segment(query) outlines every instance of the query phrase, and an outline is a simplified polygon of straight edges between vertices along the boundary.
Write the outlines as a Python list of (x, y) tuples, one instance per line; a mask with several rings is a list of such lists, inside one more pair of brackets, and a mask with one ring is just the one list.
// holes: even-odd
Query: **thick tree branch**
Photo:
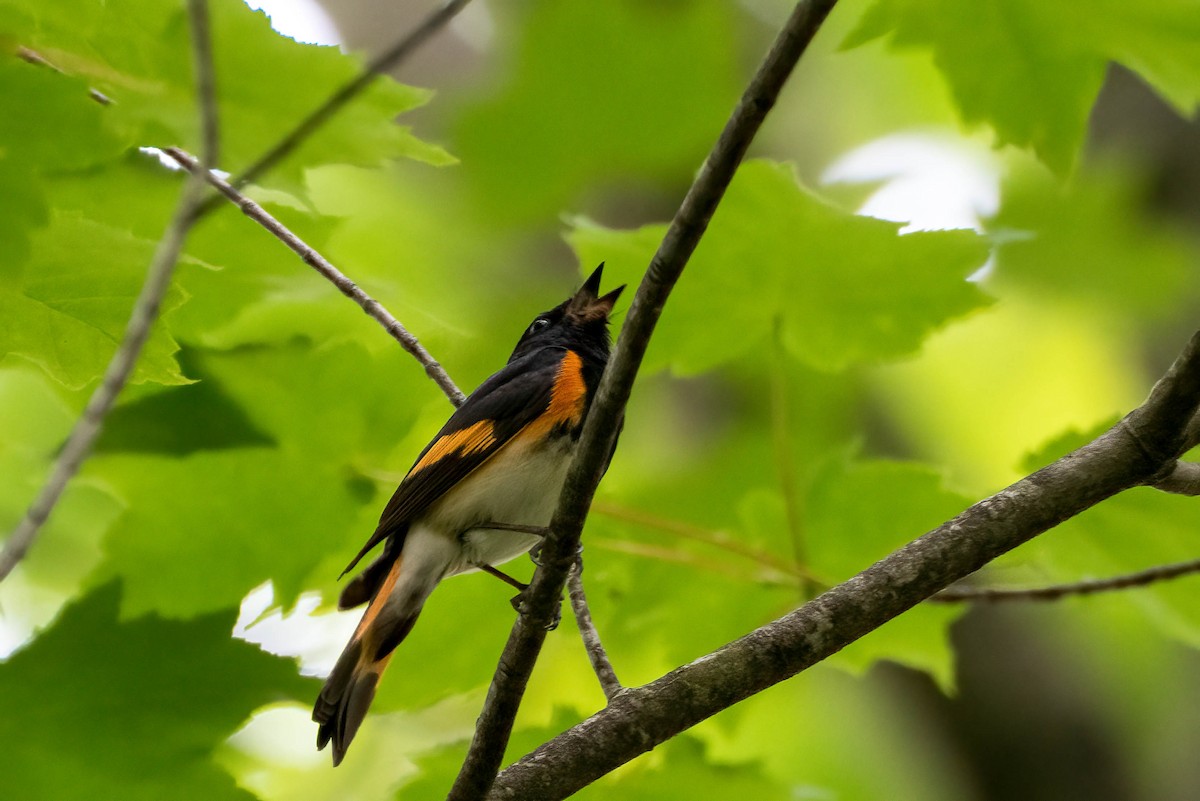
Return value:
[[(162, 300), (170, 284), (173, 271), (187, 235), (195, 220), (203, 195), (203, 180), (190, 174), (185, 182), (173, 216), (156, 248), (146, 279), (135, 302), (120, 345), (108, 365), (100, 385), (91, 396), (80, 419), (75, 424), (54, 465), (51, 475), (21, 521), (0, 550), (0, 581), (7, 577), (29, 550), (72, 477), (77, 473), (99, 434), (105, 418), (130, 377), (159, 312)], [(211, 165), (217, 127), (212, 63), (208, 32), (206, 0), (188, 0), (199, 111), (203, 130), (214, 132), (214, 137), (205, 136), (204, 164)]]
[(1184, 432), (1200, 401), (1200, 337), (1197, 333), (1144, 404), (1101, 437), (983, 501), (795, 611), (643, 687), (625, 690), (605, 709), (537, 749), (500, 774), (488, 798), (533, 801), (564, 798), (603, 775), (710, 716), (821, 661), (879, 626), (1015, 547), (1118, 492), (1144, 483), (1176, 455)]
[(542, 551), (542, 563), (533, 578), (525, 613), (517, 619), (500, 659), (465, 763), (450, 793), (450, 801), (465, 801), (481, 798), (487, 792), (500, 765), (523, 693), (572, 563), (594, 491), (599, 482), (638, 369), (666, 299), (696, 247), (746, 151), (794, 67), (837, 0), (803, 0), (795, 8), (742, 97), (684, 199), (638, 289), (611, 360), (598, 389), (551, 526), (551, 532)]
[(1094, 594), (1140, 587), (1200, 572), (1200, 559), (1157, 566), (1145, 570), (1113, 577), (1033, 588), (950, 587), (930, 597), (928, 601), (942, 603), (1020, 601), (1052, 601), (1071, 596)]
[(465, 397), (442, 367), (410, 332), (376, 300), (371, 297), (346, 276), (261, 207), (213, 172), (201, 169), (195, 158), (178, 148), (166, 148), (165, 153), (194, 175), (199, 175), (239, 208), (245, 215), (261, 225), (300, 257), (307, 264), (331, 282), (344, 294), (356, 302), (365, 313), (381, 325), (409, 353), (425, 368), (425, 372), (442, 390), (455, 406), (461, 405)]
[(269, 150), (230, 182), (232, 186), (240, 188), (251, 182), (276, 165), (338, 113), (347, 103), (360, 94), (380, 75), (398, 66), (426, 41), (446, 25), (468, 4), (471, 0), (448, 0), (444, 5), (434, 11), (402, 39), (368, 63), (361, 73), (336, 91)]

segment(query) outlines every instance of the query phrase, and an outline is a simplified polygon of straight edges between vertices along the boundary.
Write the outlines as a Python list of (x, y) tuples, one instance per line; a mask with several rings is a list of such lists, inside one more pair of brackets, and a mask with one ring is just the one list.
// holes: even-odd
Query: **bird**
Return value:
[(312, 718), (318, 725), (317, 750), (331, 743), (333, 766), (339, 765), (366, 715), (393, 651), (411, 631), (429, 595), (444, 578), (479, 569), (521, 588), (526, 586), (495, 568), (538, 545), (552, 515), (594, 395), (611, 352), (609, 318), (624, 285), (600, 296), (603, 262), (571, 297), (535, 318), (520, 337), (507, 363), (470, 394), (416, 459), (382, 512), (377, 528), (341, 575), (351, 572), (366, 555), (382, 543), (382, 552), (340, 592), (338, 608), (344, 610), (367, 604), (360, 621), (317, 697)]

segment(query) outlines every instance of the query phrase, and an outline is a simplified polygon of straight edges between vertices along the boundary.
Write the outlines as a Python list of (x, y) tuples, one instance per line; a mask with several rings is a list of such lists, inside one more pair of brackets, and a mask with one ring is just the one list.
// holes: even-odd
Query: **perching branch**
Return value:
[(571, 570), (567, 584), (569, 597), (585, 649), (606, 698), (610, 703), (623, 688), (617, 677), (601, 641), (591, 616), (581, 577), (581, 563), (577, 563), (576, 567)]
[[(146, 279), (136, 300), (119, 347), (107, 366), (102, 382), (92, 395), (56, 460), (50, 477), (0, 552), (0, 581), (7, 577), (29, 550), (69, 482), (87, 457), (101, 430), (104, 420), (129, 378), (155, 321), (185, 239), (194, 222), (203, 197), (203, 181), (194, 175), (188, 175), (174, 213), (154, 253)], [(208, 30), (206, 0), (188, 0), (199, 111), (203, 129), (213, 137), (205, 136), (204, 165), (211, 165), (217, 127), (213, 72)]]
[(746, 151), (796, 63), (837, 0), (802, 0), (796, 7), (742, 97), (684, 199), (640, 285), (589, 414), (542, 552), (541, 565), (533, 576), (525, 611), (515, 624), (501, 656), (464, 765), (449, 795), (450, 801), (473, 801), (486, 795), (499, 768), (519, 705), (573, 560), (590, 503), (600, 479), (635, 378), (663, 305), (705, 230)]
[(1200, 333), (1196, 334), (1143, 405), (1099, 438), (972, 507), (793, 612), (643, 687), (626, 690), (602, 711), (545, 744), (501, 773), (487, 798), (538, 801), (564, 798), (601, 776), (716, 713), (815, 664), (1004, 553), (1115, 494), (1147, 482), (1178, 456), (1187, 443), (1184, 432), (1200, 404)]
[(211, 171), (203, 170), (193, 157), (181, 149), (172, 147), (163, 151), (193, 175), (199, 175), (239, 208), (248, 217), (258, 223), (299, 256), (307, 264), (331, 282), (344, 294), (356, 302), (366, 314), (379, 323), (409, 353), (425, 368), (425, 372), (442, 390), (455, 406), (461, 405), (465, 397), (442, 367), (410, 332), (376, 300), (371, 297), (346, 276), (261, 207)]
[(1020, 601), (1054, 601), (1070, 596), (1087, 595), (1139, 587), (1200, 572), (1200, 558), (1183, 562), (1161, 565), (1141, 571), (1103, 579), (1085, 580), (1077, 582), (1031, 588), (951, 587), (932, 596), (928, 601), (942, 603)]
[(456, 16), (471, 0), (448, 0), (445, 4), (433, 12), (419, 25), (391, 47), (368, 63), (361, 73), (336, 91), (269, 150), (229, 182), (232, 186), (241, 188), (272, 168), (324, 125), (350, 101), (367, 88), (379, 75), (396, 67)]

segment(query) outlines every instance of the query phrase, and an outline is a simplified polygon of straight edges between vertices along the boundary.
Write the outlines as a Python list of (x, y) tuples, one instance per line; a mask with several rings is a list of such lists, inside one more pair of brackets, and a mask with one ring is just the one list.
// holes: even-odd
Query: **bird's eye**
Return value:
[(543, 318), (537, 318), (531, 325), (528, 330), (530, 334), (536, 333), (550, 326), (550, 320)]

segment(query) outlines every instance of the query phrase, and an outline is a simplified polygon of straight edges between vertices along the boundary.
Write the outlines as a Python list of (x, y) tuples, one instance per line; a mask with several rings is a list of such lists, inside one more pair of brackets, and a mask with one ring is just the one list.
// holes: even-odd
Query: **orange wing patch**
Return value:
[(437, 440), (433, 445), (408, 473), (409, 477), (445, 457), (456, 453), (469, 454), (485, 450), (496, 442), (493, 422), (489, 420), (482, 420), (466, 428), (446, 435)]
[(576, 352), (568, 350), (560, 364), (551, 393), (551, 397), (547, 408), (540, 416), (527, 426), (521, 435), (537, 438), (544, 436), (557, 425), (575, 426), (581, 421), (584, 411), (587, 393), (587, 388), (582, 373), (582, 359)]

